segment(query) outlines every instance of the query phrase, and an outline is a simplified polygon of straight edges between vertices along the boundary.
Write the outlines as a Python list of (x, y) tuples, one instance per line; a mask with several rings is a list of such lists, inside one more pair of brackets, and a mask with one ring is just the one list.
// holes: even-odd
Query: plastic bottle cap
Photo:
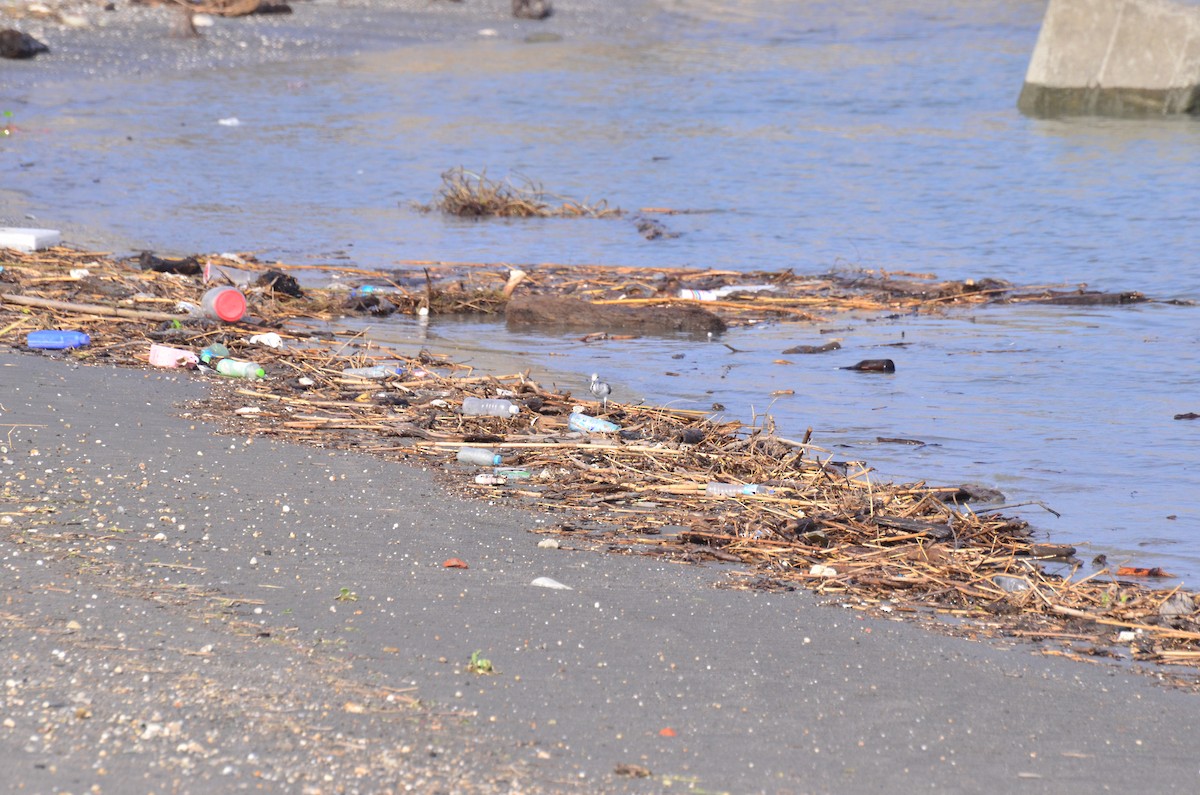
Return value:
[(241, 292), (233, 288), (216, 288), (208, 298), (207, 304), (211, 307), (211, 311), (221, 320), (227, 322), (236, 322), (244, 316), (247, 306), (245, 297)]

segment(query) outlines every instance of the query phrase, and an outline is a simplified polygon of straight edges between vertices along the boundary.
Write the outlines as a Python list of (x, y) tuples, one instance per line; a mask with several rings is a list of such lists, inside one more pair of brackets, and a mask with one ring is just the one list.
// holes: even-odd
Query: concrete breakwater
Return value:
[(1032, 116), (1184, 114), (1200, 112), (1200, 5), (1155, 0), (1050, 0), (1018, 102), (1018, 109)]

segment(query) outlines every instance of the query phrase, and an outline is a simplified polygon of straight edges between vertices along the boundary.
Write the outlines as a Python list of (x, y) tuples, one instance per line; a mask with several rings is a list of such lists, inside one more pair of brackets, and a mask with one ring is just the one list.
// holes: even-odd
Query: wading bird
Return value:
[(596, 397), (601, 399), (603, 406), (606, 410), (608, 397), (611, 393), (611, 386), (606, 382), (600, 381), (598, 373), (593, 373), (591, 376), (590, 390)]

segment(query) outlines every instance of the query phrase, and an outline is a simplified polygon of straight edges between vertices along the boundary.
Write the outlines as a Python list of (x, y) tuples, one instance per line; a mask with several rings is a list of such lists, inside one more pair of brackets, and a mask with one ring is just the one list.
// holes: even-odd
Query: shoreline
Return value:
[[(5, 692), (4, 759), (29, 792), (72, 781), (80, 790), (145, 775), (146, 790), (227, 792), (231, 781), (288, 781), (326, 792), (427, 791), (505, 791), (517, 781), (521, 791), (642, 792), (690, 782), (707, 791), (790, 792), (885, 786), (902, 767), (925, 782), (973, 792), (964, 780), (1044, 779), (1040, 791), (1071, 791), (1082, 781), (1186, 789), (1195, 776), (1167, 761), (1185, 754), (1195, 697), (1127, 669), (1065, 660), (1034, 644), (960, 640), (893, 618), (827, 606), (817, 594), (716, 589), (726, 565), (686, 566), (639, 557), (537, 548), (540, 513), (450, 496), (429, 467), (215, 432), (194, 404), (209, 388), (168, 375), (2, 353), (0, 371), (15, 387), (5, 398), (5, 516), (13, 516), (0, 560), (8, 575), (3, 631), (14, 662)], [(476, 650), (498, 671), (489, 677), (466, 670)], [(528, 585), (542, 575), (570, 585), (574, 591), (549, 591)], [(346, 760), (323, 780), (329, 752)], [(468, 571), (442, 568), (450, 556), (468, 561)], [(220, 694), (237, 681), (247, 693), (232, 700)], [(617, 772), (649, 769), (649, 781)]]
[[(1023, 640), (958, 640), (850, 603), (835, 609), (814, 593), (719, 589), (728, 565), (686, 566), (653, 558), (537, 548), (540, 513), (452, 495), (432, 465), (397, 463), (348, 452), (218, 434), (195, 403), (212, 393), (208, 386), (156, 372), (89, 366), (3, 351), (0, 355), (0, 422), (7, 424), (0, 464), (5, 490), (0, 563), (7, 576), (2, 630), (12, 662), (5, 686), (4, 760), (24, 791), (223, 792), (239, 786), (285, 792), (623, 792), (684, 791), (798, 792), (940, 787), (962, 792), (1015, 788), (1058, 793), (1108, 785), (1191, 792), (1196, 783), (1187, 738), (1194, 726), (1194, 695), (1161, 687), (1123, 666), (1063, 660), (1061, 648)], [(495, 664), (493, 676), (466, 670), (475, 650)], [(549, 591), (528, 585), (542, 575), (570, 584), (575, 591)], [(466, 571), (442, 568), (451, 556), (469, 562)]]

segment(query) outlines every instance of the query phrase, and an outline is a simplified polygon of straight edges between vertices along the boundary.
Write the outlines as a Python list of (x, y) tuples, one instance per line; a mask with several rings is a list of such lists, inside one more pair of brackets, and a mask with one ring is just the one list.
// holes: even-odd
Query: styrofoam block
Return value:
[(58, 245), (62, 237), (59, 230), (28, 228), (0, 227), (0, 248), (8, 248), (26, 252), (30, 252), (47, 248)]

